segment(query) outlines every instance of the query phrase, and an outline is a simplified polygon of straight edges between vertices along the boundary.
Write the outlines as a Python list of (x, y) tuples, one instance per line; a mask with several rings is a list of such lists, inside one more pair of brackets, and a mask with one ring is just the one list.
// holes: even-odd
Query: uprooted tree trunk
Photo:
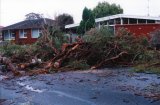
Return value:
[(3, 64), (7, 66), (9, 66), (7, 67), (11, 70), (15, 77), (16, 76), (20, 76), (22, 74), (18, 71), (17, 70), (17, 69), (11, 61), (11, 60), (5, 57), (0, 56), (0, 60), (2, 63)]

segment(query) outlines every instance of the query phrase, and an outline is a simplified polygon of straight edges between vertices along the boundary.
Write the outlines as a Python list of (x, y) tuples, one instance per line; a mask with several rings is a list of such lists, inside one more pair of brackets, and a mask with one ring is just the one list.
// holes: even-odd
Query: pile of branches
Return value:
[(62, 52), (54, 57), (50, 62), (50, 67), (58, 68), (66, 66), (71, 62), (78, 60), (78, 61), (85, 60), (88, 65), (91, 66), (92, 69), (99, 68), (107, 64), (108, 65), (114, 65), (122, 63), (123, 61), (124, 60), (120, 59), (129, 54), (125, 51), (122, 51), (117, 44), (111, 43), (106, 43), (105, 47), (104, 49), (103, 47), (103, 51), (99, 51), (102, 50), (102, 49), (96, 48), (94, 43), (84, 42), (80, 43), (76, 43), (65, 45), (65, 47)]
[(114, 66), (121, 65), (130, 66), (134, 64), (138, 61), (143, 59), (147, 60), (149, 59), (145, 55), (146, 51), (148, 50), (147, 48), (148, 44), (148, 40), (144, 37), (138, 38), (124, 30), (120, 30), (117, 36), (111, 36), (111, 33), (105, 32), (103, 31), (105, 30), (98, 30), (100, 31), (94, 33), (94, 35), (89, 35), (82, 38), (82, 37), (77, 40), (77, 42), (71, 43), (72, 44), (67, 43), (67, 38), (63, 37), (61, 32), (54, 29), (44, 29), (43, 34), (39, 39), (36, 44), (32, 45), (26, 49), (23, 53), (13, 54), (6, 62), (5, 60), (2, 56), (0, 57), (3, 64), (6, 64), (11, 70), (14, 74), (15, 75), (22, 75), (20, 71), (20, 70), (27, 71), (29, 75), (45, 73), (48, 73), (53, 70), (54, 71), (60, 71), (67, 70), (68, 67), (70, 69), (68, 70), (83, 69), (81, 68), (86, 69), (90, 68), (93, 69), (101, 68), (107, 66)]

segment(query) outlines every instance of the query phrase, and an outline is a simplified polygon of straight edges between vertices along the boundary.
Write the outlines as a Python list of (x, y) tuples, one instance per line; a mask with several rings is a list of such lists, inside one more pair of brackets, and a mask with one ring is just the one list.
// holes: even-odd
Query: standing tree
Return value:
[(87, 31), (95, 26), (95, 19), (93, 14), (91, 10), (85, 7), (83, 11), (82, 18), (82, 22), (81, 20), (80, 25), (77, 30), (77, 31), (79, 34), (83, 34)]
[(67, 14), (63, 13), (65, 14), (57, 15), (59, 16), (55, 17), (55, 20), (57, 25), (60, 29), (60, 30), (64, 31), (65, 29), (65, 25), (72, 24), (74, 23), (73, 17), (71, 15)]
[(31, 20), (43, 18), (43, 14), (33, 13), (33, 12), (25, 15), (26, 19), (25, 17), (26, 20)]
[(106, 16), (118, 14), (123, 13), (123, 9), (119, 6), (121, 5), (111, 4), (107, 3), (109, 2), (101, 2), (103, 3), (98, 3), (98, 5), (93, 9), (93, 13), (96, 19), (97, 18), (98, 18)]

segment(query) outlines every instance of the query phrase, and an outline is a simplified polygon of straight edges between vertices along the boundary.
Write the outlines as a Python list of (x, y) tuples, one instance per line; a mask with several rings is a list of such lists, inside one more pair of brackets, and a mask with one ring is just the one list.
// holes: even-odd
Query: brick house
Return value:
[[(139, 35), (144, 35), (149, 36), (150, 33), (158, 29), (160, 29), (160, 17), (143, 16), (128, 15), (122, 14), (116, 14), (118, 15), (113, 15), (100, 18), (95, 19), (96, 27), (96, 28), (100, 28), (102, 25), (107, 27), (113, 30), (114, 33), (116, 33), (119, 28), (124, 28), (134, 34), (138, 36)], [(76, 32), (76, 30), (79, 25), (80, 24), (70, 24), (65, 26), (66, 30), (71, 31), (74, 33)]]
[(27, 20), (26, 20), (13, 24), (3, 28), (2, 31), (2, 37), (3, 41), (12, 41), (17, 44), (31, 44), (37, 41), (38, 37), (40, 36), (43, 29), (44, 24), (45, 25), (52, 26), (54, 25), (54, 20), (46, 18), (39, 18), (41, 19)]

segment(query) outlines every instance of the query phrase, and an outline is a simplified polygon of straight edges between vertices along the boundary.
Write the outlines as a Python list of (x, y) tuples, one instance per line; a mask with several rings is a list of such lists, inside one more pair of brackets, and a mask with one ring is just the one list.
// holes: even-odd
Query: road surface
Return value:
[[(110, 69), (96, 70), (74, 71), (67, 72), (52, 74), (46, 74), (34, 76), (28, 76), (6, 80), (1, 79), (0, 84), (0, 105), (160, 105), (160, 101), (153, 96), (155, 94), (160, 94), (160, 76), (153, 74), (147, 74), (141, 73), (139, 74), (130, 72), (127, 68), (122, 68), (120, 69)], [(154, 97), (147, 97), (152, 96)]]

